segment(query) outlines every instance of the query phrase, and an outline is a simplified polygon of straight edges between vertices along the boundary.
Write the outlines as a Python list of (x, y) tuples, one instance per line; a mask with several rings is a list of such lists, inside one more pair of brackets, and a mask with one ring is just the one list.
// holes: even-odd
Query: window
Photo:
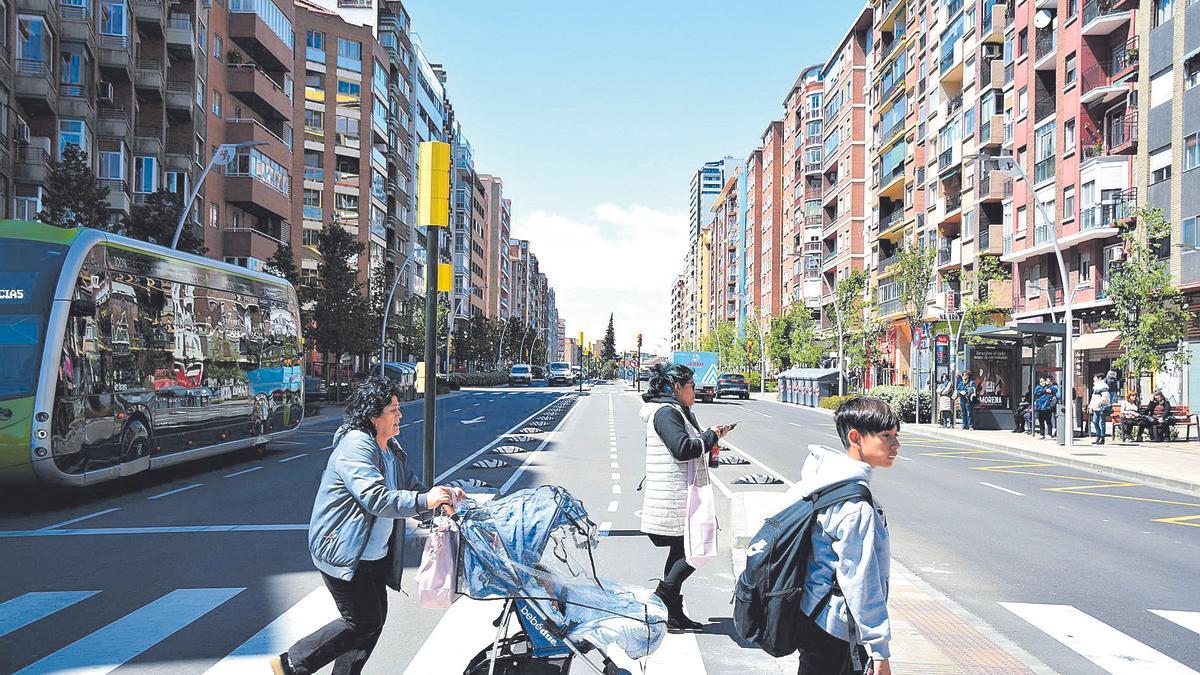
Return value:
[(86, 93), (83, 80), (84, 58), (82, 45), (75, 43), (62, 43), (60, 77), (61, 82), (60, 93), (65, 96), (82, 97)]
[(1076, 121), (1073, 119), (1064, 122), (1064, 154), (1069, 154), (1075, 151), (1077, 139), (1076, 132)]
[(1027, 87), (1023, 87), (1018, 91), (1017, 104), (1017, 117), (1020, 118), (1025, 117), (1027, 112), (1028, 96)]
[(101, 3), (101, 17), (100, 30), (101, 34), (125, 37), (129, 36), (129, 22), (127, 5), (122, 1), (106, 1)]
[(206, 84), (202, 77), (197, 79), (197, 85), (195, 95), (195, 99), (196, 105), (202, 108), (204, 107), (204, 97)]
[(1073, 219), (1075, 214), (1075, 198), (1076, 194), (1074, 186), (1069, 186), (1063, 189), (1063, 219), (1064, 221)]
[(1174, 0), (1154, 0), (1154, 26), (1157, 27), (1172, 19), (1174, 14)]
[(206, 25), (201, 21), (197, 20), (196, 35), (196, 42), (202, 52), (203, 52), (207, 45), (207, 38)]
[(1026, 206), (1022, 206), (1017, 209), (1014, 224), (1014, 234), (1018, 237), (1024, 236), (1026, 228)]
[(285, 195), (289, 195), (290, 187), (290, 173), (287, 168), (254, 148), (240, 150), (235, 159), (231, 164), (225, 167), (225, 172), (228, 176), (251, 177), (276, 190)]
[(361, 43), (343, 38), (338, 38), (338, 67), (356, 71), (361, 71)]
[(1168, 102), (1172, 99), (1173, 95), (1172, 68), (1168, 67), (1151, 77), (1150, 107), (1153, 108)]
[(1090, 283), (1092, 278), (1092, 260), (1090, 251), (1080, 251), (1078, 255), (1079, 280), (1079, 284)]
[(337, 105), (342, 107), (353, 108), (359, 108), (361, 97), (361, 87), (359, 83), (349, 81), (343, 79), (339, 79), (337, 85)]
[(272, 0), (229, 0), (229, 11), (237, 13), (250, 13), (255, 14), (264, 21), (268, 28), (278, 36), (287, 46), (289, 51), (294, 51), (294, 32), (292, 22)]
[(59, 136), (58, 157), (61, 161), (63, 151), (68, 143), (76, 145), (83, 151), (90, 154), (90, 148), (88, 141), (85, 125), (82, 120), (63, 119), (59, 121)]
[(135, 193), (147, 194), (155, 192), (158, 188), (158, 173), (157, 158), (152, 156), (137, 156), (134, 161), (134, 184), (133, 189)]
[(325, 33), (312, 30), (306, 30), (306, 59), (321, 63), (325, 63)]
[(1197, 231), (1198, 217), (1194, 216), (1182, 220), (1182, 242), (1185, 247), (1198, 248), (1197, 235)]
[(223, 51), (223, 40), (221, 36), (213, 33), (213, 57), (219, 62), (224, 60)]
[(99, 169), (98, 178), (108, 180), (124, 180), (124, 173), (123, 150), (112, 151), (110, 150), (102, 150), (98, 153)]
[(1077, 69), (1077, 59), (1075, 53), (1071, 53), (1065, 60), (1064, 73), (1064, 78), (1065, 86), (1068, 87), (1076, 83)]
[(188, 192), (189, 174), (184, 171), (169, 171), (164, 174), (163, 187), (179, 197), (181, 202), (186, 198)]
[(45, 21), (41, 16), (31, 16), (21, 15), (18, 19), (18, 34), (20, 38), (17, 55), (19, 59), (37, 62), (47, 66), (50, 56), (53, 39), (47, 28)]
[(324, 127), (324, 114), (323, 112), (306, 109), (305, 112), (305, 130), (323, 131)]
[(1171, 167), (1171, 148), (1169, 145), (1154, 151), (1150, 155), (1149, 162), (1149, 166), (1151, 174), (1150, 179), (1151, 184), (1158, 183), (1170, 179), (1172, 174)]
[(1066, 10), (1066, 16), (1068, 19), (1076, 17), (1078, 6), (1078, 0), (1068, 0)]
[(220, 220), (219, 213), (220, 215), (219, 205), (215, 202), (210, 202), (209, 216), (209, 220), (211, 227), (220, 229)]
[(1184, 172), (1200, 166), (1200, 133), (1194, 133), (1184, 138), (1183, 168)]
[(322, 204), (322, 194), (320, 190), (310, 189), (304, 189), (303, 199), (304, 206), (313, 206), (319, 208)]
[(1028, 44), (1028, 38), (1027, 29), (1022, 28), (1018, 33), (1017, 44), (1017, 58), (1020, 58), (1026, 55)]
[(222, 114), (222, 96), (220, 92), (214, 89), (212, 93), (212, 114), (219, 119)]

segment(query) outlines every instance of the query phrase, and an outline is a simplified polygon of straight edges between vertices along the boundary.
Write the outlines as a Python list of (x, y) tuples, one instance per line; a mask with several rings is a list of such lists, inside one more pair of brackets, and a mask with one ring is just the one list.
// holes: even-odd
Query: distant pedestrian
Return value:
[(944, 373), (939, 377), (938, 404), (940, 419), (940, 426), (944, 428), (953, 428), (954, 423), (953, 406), (953, 397), (955, 389), (955, 385), (949, 374)]
[(1169, 440), (1172, 421), (1171, 415), (1172, 407), (1161, 390), (1155, 390), (1146, 410), (1151, 432), (1151, 440), (1161, 442)]
[[(668, 609), (668, 628), (695, 630), (703, 625), (691, 620), (683, 611), (682, 583), (696, 570), (685, 560), (684, 529), (686, 520), (689, 461), (705, 457), (731, 427), (720, 426), (702, 430), (690, 409), (695, 401), (694, 371), (683, 364), (657, 364), (647, 391), (642, 396), (644, 402), (640, 416), (646, 427), (646, 471), (640, 528), (656, 547), (668, 549), (662, 581), (654, 591)], [(695, 467), (696, 485), (706, 485), (709, 481), (707, 461), (699, 461)]]
[(1027, 429), (1032, 430), (1032, 426), (1031, 411), (1032, 407), (1029, 394), (1028, 392), (1023, 392), (1021, 397), (1014, 412), (1014, 428), (1013, 433), (1024, 433)]
[(1131, 390), (1126, 396), (1121, 408), (1120, 415), (1123, 438), (1127, 441), (1133, 437), (1136, 428), (1136, 442), (1142, 443), (1145, 430), (1150, 428), (1149, 420), (1143, 412), (1137, 401), (1137, 394)]
[[(856, 499), (831, 506), (815, 515), (800, 606), (820, 630), (811, 632), (811, 643), (800, 646), (798, 675), (846, 675), (872, 672), (876, 675), (890, 675), (890, 619), (887, 605), (890, 581), (890, 546), (886, 518), (877, 500)], [(855, 397), (844, 402), (835, 413), (835, 424), (844, 449), (813, 446), (801, 469), (800, 479), (784, 499), (792, 502), (852, 481), (868, 486), (875, 470), (891, 467), (900, 450), (900, 418), (887, 403), (877, 398)], [(874, 670), (868, 670), (868, 654)]]
[(387, 613), (387, 586), (398, 590), (404, 565), (405, 519), (463, 496), (458, 488), (436, 487), (428, 490), (408, 467), (403, 448), (395, 441), (401, 417), (398, 385), (385, 377), (371, 376), (350, 396), (343, 426), (334, 435), (334, 447), (320, 481), (309, 526), (309, 552), (341, 616), (270, 660), (274, 675), (309, 675), (334, 661), (333, 675), (352, 675), (360, 673), (379, 639)]
[(1042, 439), (1046, 439), (1048, 429), (1053, 436), (1053, 420), (1060, 393), (1059, 387), (1047, 376), (1039, 379), (1039, 384), (1034, 392), (1035, 398), (1034, 403), (1038, 424), (1038, 430)]
[(1119, 377), (1118, 371), (1111, 369), (1106, 372), (1105, 380), (1109, 390), (1110, 402), (1114, 404), (1121, 400)]
[(1104, 374), (1096, 374), (1093, 381), (1091, 399), (1088, 406), (1091, 416), (1094, 436), (1093, 444), (1104, 444), (1106, 437), (1106, 421), (1112, 409), (1109, 387)]
[(963, 429), (969, 430), (974, 429), (973, 412), (973, 408), (978, 398), (976, 383), (973, 380), (969, 371), (963, 371), (956, 388), (959, 406), (962, 412), (963, 422)]

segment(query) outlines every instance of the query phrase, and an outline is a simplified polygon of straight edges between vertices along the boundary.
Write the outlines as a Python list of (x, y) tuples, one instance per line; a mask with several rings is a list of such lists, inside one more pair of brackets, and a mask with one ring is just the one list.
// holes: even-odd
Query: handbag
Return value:
[(445, 609), (451, 606), (457, 596), (456, 590), (458, 529), (453, 520), (445, 516), (439, 516), (434, 518), (434, 523), (426, 542), (421, 561), (416, 577), (416, 585), (419, 604), (425, 608)]
[(697, 464), (701, 459), (688, 460), (688, 487), (684, 536), (685, 559), (690, 566), (697, 568), (717, 556), (717, 530), (716, 505), (711, 482), (702, 486), (696, 485)]

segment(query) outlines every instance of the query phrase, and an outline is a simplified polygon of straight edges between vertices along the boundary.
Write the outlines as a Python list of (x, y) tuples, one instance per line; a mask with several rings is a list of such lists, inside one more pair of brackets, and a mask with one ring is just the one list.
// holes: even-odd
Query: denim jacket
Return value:
[(394, 438), (389, 444), (389, 450), (394, 453), (397, 464), (397, 490), (387, 486), (383, 470), (383, 451), (372, 435), (343, 427), (334, 435), (334, 447), (321, 478), (309, 525), (309, 550), (315, 566), (326, 575), (346, 581), (352, 578), (366, 546), (375, 518), (384, 517), (396, 519), (386, 558), (389, 562), (386, 581), (389, 586), (398, 590), (403, 569), (403, 547), (407, 518), (425, 510), (427, 489), (409, 468), (403, 449)]

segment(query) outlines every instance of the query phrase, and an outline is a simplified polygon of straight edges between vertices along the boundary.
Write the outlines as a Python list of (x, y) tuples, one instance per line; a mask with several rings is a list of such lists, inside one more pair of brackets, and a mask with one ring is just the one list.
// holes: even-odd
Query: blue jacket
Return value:
[(1060, 388), (1055, 384), (1036, 387), (1034, 391), (1035, 395), (1035, 409), (1040, 411), (1053, 410), (1056, 406), (1060, 396)]
[(321, 478), (309, 525), (309, 550), (315, 566), (329, 576), (347, 581), (352, 578), (365, 548), (375, 519), (381, 517), (396, 519), (386, 558), (389, 562), (386, 580), (388, 586), (398, 590), (403, 569), (403, 547), (407, 518), (427, 509), (426, 488), (408, 466), (404, 451), (394, 438), (388, 445), (397, 463), (397, 490), (387, 486), (383, 471), (383, 452), (372, 435), (343, 427), (334, 435), (334, 447)]
[(956, 386), (956, 390), (958, 395), (965, 405), (972, 403), (976, 392), (976, 386), (974, 380), (968, 380), (965, 382), (959, 379)]

